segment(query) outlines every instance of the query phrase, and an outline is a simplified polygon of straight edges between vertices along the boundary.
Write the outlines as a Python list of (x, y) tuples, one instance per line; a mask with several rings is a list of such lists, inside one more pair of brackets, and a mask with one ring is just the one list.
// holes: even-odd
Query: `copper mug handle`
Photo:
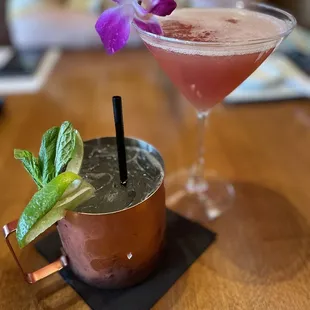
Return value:
[(60, 257), (60, 258), (44, 267), (40, 269), (30, 273), (24, 272), (24, 271), (18, 259), (10, 242), (8, 237), (14, 232), (16, 231), (18, 220), (15, 220), (3, 226), (3, 232), (7, 245), (13, 256), (22, 273), (25, 280), (30, 284), (36, 283), (36, 282), (49, 276), (54, 273), (58, 272), (59, 271), (68, 265), (68, 261), (66, 255), (63, 253)]

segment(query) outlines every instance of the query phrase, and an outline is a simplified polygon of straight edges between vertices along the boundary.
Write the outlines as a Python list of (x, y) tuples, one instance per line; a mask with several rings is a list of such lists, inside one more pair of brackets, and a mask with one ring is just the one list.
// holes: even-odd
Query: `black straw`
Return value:
[(128, 177), (127, 171), (126, 154), (125, 146), (124, 127), (123, 123), (122, 102), (122, 98), (119, 96), (113, 96), (113, 106), (114, 118), (116, 134), (116, 138), (118, 155), (118, 162), (119, 166), (120, 180), (122, 185), (126, 185)]

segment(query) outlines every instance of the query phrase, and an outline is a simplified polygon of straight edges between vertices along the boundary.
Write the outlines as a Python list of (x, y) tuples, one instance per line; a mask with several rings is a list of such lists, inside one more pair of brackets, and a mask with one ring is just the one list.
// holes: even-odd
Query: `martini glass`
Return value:
[(197, 113), (198, 125), (198, 139), (199, 143), (196, 163), (187, 171), (177, 172), (169, 178), (166, 184), (168, 207), (179, 209), (181, 205), (185, 206), (187, 215), (191, 215), (197, 211), (201, 214), (202, 209), (208, 219), (214, 219), (230, 206), (234, 198), (234, 190), (233, 185), (219, 178), (206, 178), (204, 137), (206, 120), (213, 106), (220, 102), (254, 72), (290, 33), (296, 25), (295, 17), (284, 11), (264, 4), (252, 3), (246, 4), (242, 1), (236, 1), (234, 6), (226, 1), (213, 1), (200, 1), (200, 3), (208, 3), (208, 7), (198, 8), (184, 8), (175, 10), (171, 16), (160, 19), (164, 35), (156, 35), (145, 31), (137, 27), (136, 28), (142, 39), (163, 70), (179, 90), (194, 107)]

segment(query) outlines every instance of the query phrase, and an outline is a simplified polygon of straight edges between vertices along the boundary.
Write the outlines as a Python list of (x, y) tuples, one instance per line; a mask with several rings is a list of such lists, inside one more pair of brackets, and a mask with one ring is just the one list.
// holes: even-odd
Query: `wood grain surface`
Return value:
[[(183, 310), (209, 309), (302, 310), (310, 309), (310, 145), (310, 102), (297, 102), (253, 104), (227, 107), (219, 104), (211, 113), (205, 136), (207, 147), (206, 160), (208, 167), (233, 183), (236, 191), (236, 199), (233, 206), (214, 222), (208, 222), (203, 216), (196, 220), (218, 233), (217, 241), (201, 256), (156, 305), (153, 309), (164, 310), (168, 309)], [(135, 51), (123, 51), (110, 58), (102, 52), (65, 52), (43, 90), (36, 94), (12, 96), (7, 98), (4, 114), (0, 118), (0, 220), (1, 226), (17, 218), (35, 191), (35, 187), (19, 162), (13, 159), (13, 148), (25, 148), (37, 153), (42, 133), (47, 129), (69, 119), (80, 131), (84, 139), (100, 136), (114, 135), (111, 98), (114, 94), (123, 96), (126, 135), (145, 139), (159, 149), (165, 159), (168, 175), (179, 169), (188, 167), (194, 160), (196, 152), (196, 121), (193, 109), (164, 78), (157, 65), (150, 54), (143, 49)], [(29, 309), (89, 309), (77, 295), (57, 274), (34, 285), (29, 285), (24, 282), (5, 244), (2, 240), (0, 246), (0, 309), (12, 310)], [(46, 263), (29, 245), (20, 255), (23, 265), (29, 270), (42, 266)]]

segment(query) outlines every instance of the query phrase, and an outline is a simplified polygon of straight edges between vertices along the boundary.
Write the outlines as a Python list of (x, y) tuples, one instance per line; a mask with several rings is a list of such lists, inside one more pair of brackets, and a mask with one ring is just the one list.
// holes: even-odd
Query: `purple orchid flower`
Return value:
[(130, 24), (134, 21), (137, 26), (143, 30), (156, 34), (162, 34), (162, 30), (160, 24), (153, 15), (163, 16), (170, 15), (176, 7), (176, 2), (173, 0), (150, 0), (138, 1), (142, 4), (140, 5), (137, 0), (112, 0), (118, 4), (116, 7), (110, 8), (102, 13), (97, 22), (95, 27), (108, 54), (113, 54), (125, 46), (129, 38), (130, 32)]

